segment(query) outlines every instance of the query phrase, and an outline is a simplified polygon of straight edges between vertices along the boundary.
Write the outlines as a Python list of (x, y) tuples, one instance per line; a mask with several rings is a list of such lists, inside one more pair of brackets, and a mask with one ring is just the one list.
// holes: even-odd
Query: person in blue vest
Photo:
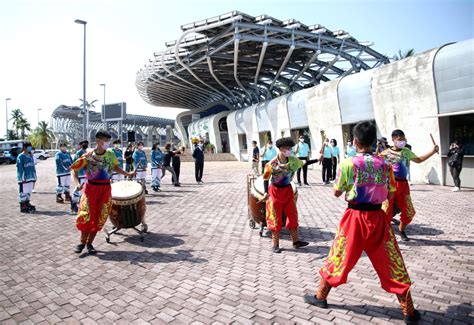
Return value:
[(22, 152), (18, 155), (16, 163), (17, 171), (17, 179), (19, 186), (19, 193), (20, 213), (31, 213), (37, 210), (34, 206), (30, 204), (30, 196), (37, 178), (35, 166), (33, 158), (31, 154), (32, 150), (32, 145), (28, 142), (23, 142)]
[(262, 171), (265, 169), (265, 165), (275, 157), (277, 156), (277, 152), (274, 146), (273, 147), (273, 143), (270, 139), (267, 144), (261, 151), (262, 152), (260, 156), (261, 156), (261, 169)]
[(159, 143), (155, 143), (152, 147), (151, 156), (151, 164), (152, 186), (152, 190), (155, 192), (161, 191), (160, 189), (161, 183), (161, 179), (163, 172), (163, 154), (159, 147)]
[(140, 141), (137, 145), (137, 149), (134, 151), (133, 155), (133, 159), (134, 169), (137, 171), (136, 176), (137, 181), (142, 184), (142, 186), (146, 194), (148, 194), (148, 191), (146, 189), (146, 174), (148, 161), (147, 160), (146, 154), (144, 150), (144, 143)]
[[(120, 169), (123, 169), (124, 158), (123, 157), (123, 152), (121, 146), (121, 141), (118, 139), (113, 142), (114, 147), (109, 149), (110, 150), (114, 153), (118, 161), (118, 165)], [(113, 170), (112, 175), (112, 182), (118, 181), (123, 179), (123, 175), (120, 174)]]
[[(71, 178), (71, 171), (70, 166), (72, 165), (73, 161), (71, 154), (67, 151), (67, 147), (65, 143), (60, 143), (60, 151), (56, 153), (55, 157), (56, 169), (57, 182), (56, 193), (56, 203), (64, 203), (64, 201), (71, 202), (70, 190)], [(63, 193), (65, 194), (65, 199), (61, 198)]]
[[(82, 195), (82, 190), (78, 190), (77, 186), (73, 192), (71, 200), (71, 213), (75, 215), (78, 211), (78, 205), (80, 201), (80, 199)], [(84, 140), (79, 143), (79, 148), (76, 152), (73, 158), (74, 162), (78, 160), (80, 157), (86, 153), (89, 145), (89, 142), (86, 140)], [(82, 168), (77, 171), (78, 178), (81, 185), (85, 183), (87, 181), (85, 173), (85, 170)]]
[[(310, 154), (310, 150), (309, 146), (305, 141), (304, 136), (300, 136), (299, 138), (299, 142), (293, 147), (293, 151), (298, 159), (302, 160), (303, 161), (307, 161), (309, 158)], [(304, 184), (309, 186), (308, 181), (307, 183), (308, 164), (304, 164), (301, 168), (298, 169), (297, 173), (297, 177), (298, 185), (300, 186), (302, 185), (301, 180), (301, 170), (303, 170), (303, 178)]]
[(203, 142), (200, 141), (199, 143), (194, 145), (192, 156), (194, 158), (195, 162), (195, 178), (197, 183), (199, 184), (203, 184), (202, 180), (204, 164), (204, 155)]

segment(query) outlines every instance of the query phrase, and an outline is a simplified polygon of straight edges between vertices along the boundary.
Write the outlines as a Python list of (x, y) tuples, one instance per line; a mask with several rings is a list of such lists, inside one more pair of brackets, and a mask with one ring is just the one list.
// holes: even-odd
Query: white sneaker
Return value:
[(459, 187), (455, 187), (451, 190), (454, 192), (456, 192), (460, 191), (460, 188)]

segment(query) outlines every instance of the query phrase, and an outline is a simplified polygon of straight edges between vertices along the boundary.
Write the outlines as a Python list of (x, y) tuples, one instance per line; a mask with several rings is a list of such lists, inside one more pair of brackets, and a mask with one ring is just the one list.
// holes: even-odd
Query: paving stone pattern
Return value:
[[(204, 186), (194, 183), (194, 167), (192, 163), (182, 163), (182, 188), (172, 187), (169, 174), (164, 179), (163, 192), (147, 196), (147, 217), (150, 231), (142, 244), (134, 231), (124, 229), (107, 244), (102, 233), (94, 241), (99, 254), (92, 256), (72, 253), (80, 235), (74, 225), (74, 216), (68, 214), (68, 206), (55, 203), (54, 161), (50, 159), (38, 163), (39, 181), (32, 199), (38, 211), (35, 215), (19, 214), (14, 166), (0, 166), (3, 183), (0, 192), (0, 322), (5, 324), (22, 323), (46, 324), (59, 322), (93, 324), (193, 323), (330, 324), (401, 324), (402, 320), (396, 297), (383, 291), (368, 258), (364, 255), (350, 275), (348, 283), (333, 290), (329, 297), (330, 309), (324, 310), (304, 304), (302, 296), (315, 291), (320, 268), (326, 255), (345, 206), (343, 200), (333, 197), (331, 187), (318, 185), (321, 179), (318, 167), (309, 171), (310, 187), (299, 188), (300, 229), (302, 237), (310, 242), (310, 247), (293, 250), (287, 231), (283, 233), (282, 254), (271, 254), (269, 237), (260, 238), (257, 231), (249, 228), (246, 189), (246, 175), (250, 170), (249, 164), (237, 162), (210, 162), (205, 165)], [(412, 291), (416, 306), (422, 314), (422, 323), (455, 324), (472, 324), (474, 282), (473, 189), (452, 193), (450, 188), (420, 184), (411, 187), (417, 215), (407, 231), (413, 240), (400, 246), (413, 282)]]

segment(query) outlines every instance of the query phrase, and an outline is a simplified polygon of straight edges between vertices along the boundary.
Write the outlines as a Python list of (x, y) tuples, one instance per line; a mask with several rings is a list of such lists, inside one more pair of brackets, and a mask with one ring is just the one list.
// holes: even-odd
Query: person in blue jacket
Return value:
[[(56, 191), (56, 203), (64, 203), (64, 201), (71, 201), (70, 191), (71, 177), (71, 171), (70, 166), (72, 165), (73, 161), (71, 154), (67, 150), (66, 144), (62, 143), (60, 145), (60, 151), (56, 153), (55, 157), (56, 167), (57, 184)], [(65, 194), (65, 199), (61, 198), (63, 193)]]
[[(110, 149), (115, 155), (118, 161), (118, 165), (122, 170), (123, 168), (124, 159), (123, 156), (123, 152), (121, 146), (121, 140), (118, 139), (113, 142), (114, 147)], [(116, 181), (121, 180), (123, 179), (123, 175), (120, 174), (113, 170), (112, 175), (112, 182)]]
[(22, 152), (18, 155), (16, 163), (17, 171), (17, 179), (19, 186), (19, 193), (20, 213), (30, 213), (36, 211), (36, 207), (30, 204), (30, 196), (37, 178), (35, 166), (33, 158), (31, 154), (32, 150), (32, 145), (28, 142), (24, 142)]
[(137, 179), (139, 183), (141, 183), (144, 190), (147, 195), (149, 193), (146, 189), (146, 174), (148, 161), (147, 160), (146, 154), (144, 150), (144, 144), (143, 142), (139, 142), (136, 149), (133, 154), (133, 160), (134, 168), (137, 172), (136, 175), (136, 179)]
[(159, 147), (158, 143), (154, 143), (152, 147), (151, 156), (151, 163), (152, 187), (153, 191), (157, 192), (160, 191), (161, 182), (161, 178), (163, 173), (162, 168), (163, 170), (163, 154)]

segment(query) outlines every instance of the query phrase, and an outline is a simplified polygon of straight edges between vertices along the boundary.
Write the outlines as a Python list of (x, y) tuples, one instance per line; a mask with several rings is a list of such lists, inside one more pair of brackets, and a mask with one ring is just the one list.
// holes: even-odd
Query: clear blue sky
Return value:
[(32, 125), (36, 125), (37, 109), (41, 108), (40, 119), (49, 121), (50, 114), (59, 104), (78, 105), (82, 95), (82, 26), (74, 23), (75, 19), (87, 20), (87, 97), (89, 101), (99, 99), (97, 107), (102, 104), (103, 93), (99, 83), (106, 83), (106, 102), (126, 101), (129, 113), (146, 114), (173, 118), (178, 110), (153, 107), (145, 103), (138, 94), (134, 85), (136, 72), (153, 56), (153, 52), (162, 50), (166, 41), (177, 39), (181, 35), (180, 25), (222, 14), (236, 9), (251, 15), (268, 14), (282, 20), (292, 17), (308, 25), (317, 23), (327, 26), (330, 30), (344, 29), (359, 40), (373, 41), (375, 50), (391, 56), (400, 49), (405, 50), (412, 48), (419, 52), (449, 43), (473, 38), (473, 0), (429, 0), (317, 1), (279, 0), (269, 1), (259, 0), (221, 1), (95, 0), (13, 0), (0, 2), (0, 39), (2, 44), (0, 54), (0, 135), (5, 134), (5, 98), (10, 97), (9, 109), (20, 108), (25, 112)]

